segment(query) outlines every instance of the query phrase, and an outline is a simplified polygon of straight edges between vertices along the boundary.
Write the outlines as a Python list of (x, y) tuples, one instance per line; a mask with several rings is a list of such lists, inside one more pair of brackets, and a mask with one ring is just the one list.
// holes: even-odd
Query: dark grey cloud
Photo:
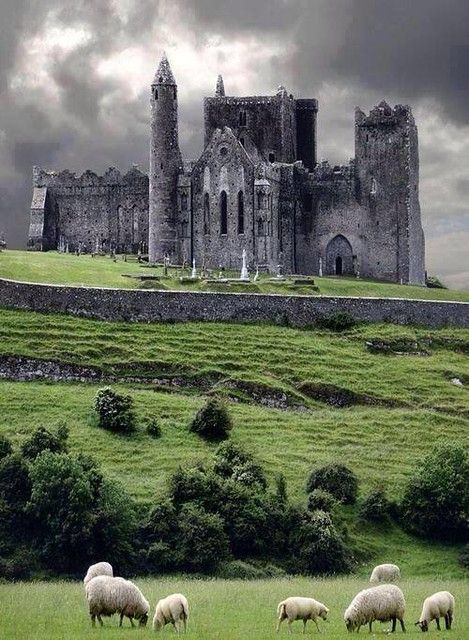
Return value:
[[(435, 137), (428, 126), (421, 128), (422, 203), (429, 237), (442, 236), (448, 226), (466, 229), (469, 180), (455, 163), (452, 137), (469, 138), (469, 2), (465, 0), (260, 0), (142, 0), (133, 3), (116, 0), (50, 0), (38, 3), (31, 0), (0, 0), (0, 226), (13, 246), (25, 245), (33, 163), (49, 168), (68, 168), (80, 172), (89, 167), (100, 173), (113, 164), (123, 169), (136, 162), (145, 170), (148, 163), (148, 95), (145, 87), (131, 93), (132, 78), (113, 77), (100, 73), (100, 63), (137, 45), (147, 48), (152, 57), (166, 44), (177, 49), (190, 36), (195, 56), (211, 50), (213, 37), (220, 43), (253, 42), (260, 50), (276, 43), (259, 68), (249, 56), (240, 63), (252, 78), (251, 92), (282, 83), (296, 93), (320, 98), (319, 153), (335, 162), (346, 161), (353, 152), (353, 108), (357, 103), (367, 109), (382, 98), (420, 107), (421, 121), (429, 118), (433, 107), (437, 112)], [(180, 105), (181, 140), (185, 157), (196, 157), (202, 145), (202, 90), (197, 94), (193, 86)], [(68, 50), (50, 48), (47, 59), (25, 57), (25, 49), (34, 39), (45, 40), (56, 29), (82, 29), (86, 37)], [(216, 48), (220, 70), (230, 67), (230, 49)], [(41, 82), (22, 85), (21, 78), (31, 73), (31, 64)], [(469, 167), (469, 147), (460, 147), (457, 158)], [(232, 83), (225, 77), (228, 92)], [(201, 66), (201, 80), (207, 71)]]

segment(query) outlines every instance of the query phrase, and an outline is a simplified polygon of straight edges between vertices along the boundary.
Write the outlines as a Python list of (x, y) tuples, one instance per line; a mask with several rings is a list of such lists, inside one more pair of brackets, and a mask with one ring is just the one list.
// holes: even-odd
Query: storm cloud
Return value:
[(318, 153), (334, 162), (346, 162), (353, 154), (353, 108), (358, 105), (367, 110), (384, 97), (391, 103), (411, 103), (420, 130), (422, 218), (427, 238), (427, 266), (430, 273), (438, 273), (451, 284), (469, 288), (469, 108), (469, 4), (464, 0), (271, 0), (101, 0), (51, 0), (44, 4), (25, 0), (2, 0), (0, 7), (0, 234), (3, 230), (10, 246), (26, 245), (32, 165), (82, 172), (86, 167), (100, 173), (112, 165), (124, 170), (134, 163), (148, 169), (148, 87), (162, 51), (166, 50), (179, 85), (181, 146), (185, 157), (196, 157), (202, 146), (202, 96), (213, 93), (217, 73), (223, 72), (227, 94), (271, 94), (280, 83), (297, 95), (316, 97), (320, 100)]

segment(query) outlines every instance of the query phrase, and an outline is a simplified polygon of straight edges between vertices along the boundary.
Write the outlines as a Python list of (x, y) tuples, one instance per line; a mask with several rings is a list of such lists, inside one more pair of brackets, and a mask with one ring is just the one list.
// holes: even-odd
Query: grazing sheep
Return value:
[(377, 583), (381, 582), (386, 583), (390, 583), (397, 582), (400, 578), (400, 570), (398, 566), (394, 564), (382, 564), (375, 567), (372, 572), (370, 578), (369, 583)]
[(128, 617), (133, 628), (133, 619), (139, 620), (140, 626), (145, 626), (148, 620), (149, 604), (137, 586), (130, 581), (120, 577), (102, 576), (97, 576), (89, 581), (85, 588), (86, 596), (88, 601), (90, 614), (93, 628), (95, 625), (96, 616), (101, 626), (103, 626), (102, 616), (110, 616), (116, 613), (120, 613), (120, 621), (119, 626), (122, 626), (124, 616)]
[(345, 612), (344, 619), (348, 631), (359, 630), (362, 625), (369, 624), (370, 634), (372, 630), (372, 622), (376, 620), (383, 622), (392, 621), (392, 633), (396, 628), (396, 620), (400, 621), (402, 631), (405, 632), (405, 627), (403, 618), (405, 610), (405, 601), (403, 593), (396, 585), (386, 584), (363, 590), (357, 594)]
[(303, 633), (305, 633), (307, 620), (313, 620), (319, 632), (320, 631), (317, 621), (318, 616), (326, 621), (329, 609), (323, 604), (311, 598), (301, 597), (290, 597), (278, 604), (277, 611), (279, 617), (277, 627), (277, 632), (279, 631), (282, 621), (288, 619), (288, 628), (290, 633), (292, 632), (291, 627), (292, 622), (296, 620), (303, 620)]
[(91, 579), (97, 576), (102, 575), (113, 576), (113, 569), (111, 565), (107, 562), (100, 562), (90, 566), (83, 581), (85, 586)]
[(175, 593), (166, 597), (166, 598), (159, 600), (156, 606), (155, 614), (153, 620), (153, 630), (161, 630), (166, 624), (171, 623), (178, 634), (181, 630), (182, 625), (186, 633), (187, 621), (189, 613), (188, 601), (184, 595)]
[(414, 624), (421, 626), (420, 627), (423, 632), (427, 632), (429, 624), (432, 620), (436, 621), (438, 631), (440, 631), (440, 625), (439, 618), (444, 616), (445, 622), (445, 626), (447, 630), (451, 629), (451, 626), (453, 618), (455, 600), (452, 594), (447, 591), (440, 591), (428, 597), (424, 601), (422, 610), (419, 621)]

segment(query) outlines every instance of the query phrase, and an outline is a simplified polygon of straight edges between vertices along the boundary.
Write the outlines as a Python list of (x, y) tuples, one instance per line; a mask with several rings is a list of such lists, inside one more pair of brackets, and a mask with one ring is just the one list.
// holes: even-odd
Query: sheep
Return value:
[(90, 566), (83, 581), (85, 586), (86, 586), (89, 581), (93, 578), (97, 576), (102, 575), (113, 576), (113, 569), (111, 565), (107, 562), (100, 562)]
[(398, 566), (394, 564), (382, 564), (375, 567), (372, 572), (370, 578), (369, 583), (378, 583), (380, 582), (389, 583), (397, 582), (400, 578), (400, 570)]
[(121, 628), (124, 616), (128, 617), (132, 627), (134, 626), (133, 619), (139, 620), (139, 626), (146, 626), (150, 607), (148, 602), (135, 584), (130, 581), (120, 577), (104, 576), (98, 576), (91, 579), (86, 586), (85, 589), (92, 625), (94, 628), (96, 616), (101, 626), (103, 626), (102, 615), (106, 616), (110, 616), (116, 613), (120, 613), (120, 621), (119, 625)]
[(424, 600), (422, 611), (419, 620), (419, 621), (414, 624), (419, 626), (423, 632), (427, 632), (429, 624), (432, 620), (436, 621), (438, 631), (440, 631), (440, 625), (439, 618), (444, 616), (445, 622), (445, 626), (447, 630), (451, 629), (451, 626), (453, 618), (455, 600), (453, 595), (447, 591), (442, 591), (433, 594)]
[(176, 593), (168, 596), (158, 601), (156, 606), (155, 613), (153, 620), (153, 630), (158, 631), (168, 623), (172, 624), (178, 634), (181, 630), (182, 625), (186, 633), (189, 612), (188, 601), (184, 595)]
[(303, 620), (303, 633), (305, 633), (307, 620), (313, 620), (319, 632), (317, 618), (319, 617), (326, 621), (329, 609), (323, 604), (312, 598), (300, 597), (290, 597), (279, 603), (277, 609), (277, 613), (279, 617), (277, 627), (277, 632), (279, 631), (282, 621), (287, 619), (289, 632), (292, 633), (291, 626), (292, 622), (299, 619)]
[(369, 624), (370, 634), (372, 631), (372, 622), (376, 620), (383, 622), (392, 621), (392, 632), (395, 632), (396, 626), (396, 619), (400, 621), (402, 631), (405, 632), (405, 627), (403, 618), (405, 610), (405, 601), (403, 593), (397, 586), (390, 584), (385, 584), (366, 589), (358, 593), (354, 598), (344, 614), (344, 620), (348, 631), (351, 632), (355, 630), (359, 631), (361, 625)]

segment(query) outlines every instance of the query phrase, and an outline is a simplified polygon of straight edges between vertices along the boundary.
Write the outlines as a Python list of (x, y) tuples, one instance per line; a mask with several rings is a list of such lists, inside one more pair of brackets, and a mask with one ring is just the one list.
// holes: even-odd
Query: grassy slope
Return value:
[[(121, 258), (115, 263), (107, 257), (91, 258), (90, 254), (77, 257), (71, 254), (61, 254), (54, 252), (40, 253), (8, 250), (0, 253), (0, 277), (26, 281), (110, 287), (135, 288), (141, 285), (137, 280), (121, 276), (124, 274), (142, 274), (161, 273), (162, 269), (146, 269), (135, 262), (124, 262)], [(292, 288), (287, 284), (281, 285), (267, 282), (267, 276), (261, 276), (260, 281), (247, 287), (224, 287), (224, 289), (256, 292), (293, 293), (299, 294), (351, 296), (399, 297), (408, 298), (469, 301), (469, 293), (412, 286), (407, 286), (352, 278), (314, 277), (315, 281), (319, 288), (319, 292), (312, 291), (307, 287)], [(173, 277), (167, 280), (163, 280), (161, 285), (155, 284), (145, 286), (192, 290), (220, 290), (219, 286), (196, 284), (181, 285), (178, 279), (179, 273), (171, 270)], [(240, 274), (233, 273), (234, 278)]]
[[(402, 404), (395, 409), (384, 406), (357, 406), (338, 410), (317, 401), (301, 398), (308, 411), (279, 410), (237, 402), (229, 403), (235, 425), (232, 438), (248, 447), (264, 464), (271, 479), (279, 470), (285, 474), (293, 499), (304, 500), (303, 486), (310, 467), (339, 459), (350, 465), (359, 476), (362, 494), (379, 482), (384, 482), (390, 495), (397, 498), (416, 460), (431, 450), (437, 442), (457, 441), (468, 444), (469, 410), (467, 387), (456, 387), (447, 379), (450, 374), (469, 380), (468, 357), (456, 349), (469, 343), (469, 330), (430, 330), (384, 325), (366, 325), (342, 334), (267, 326), (189, 323), (175, 325), (108, 323), (74, 318), (3, 310), (0, 314), (0, 352), (99, 366), (106, 370), (117, 364), (136, 372), (164, 375), (168, 369), (190, 377), (215, 372), (227, 379), (249, 380), (294, 393), (299, 382), (326, 382)], [(94, 427), (91, 406), (98, 385), (42, 382), (17, 383), (4, 381), (0, 383), (0, 432), (7, 433), (18, 443), (38, 425), (53, 425), (64, 419), (71, 428), (71, 448), (95, 455), (111, 475), (120, 479), (137, 499), (147, 502), (164, 489), (167, 476), (179, 465), (197, 458), (208, 458), (214, 448), (186, 431), (191, 417), (204, 401), (201, 390), (177, 388), (171, 392), (155, 389), (150, 385), (122, 384), (121, 389), (133, 392), (140, 424), (149, 416), (158, 417), (164, 435), (155, 441), (141, 430), (131, 438), (117, 437)], [(373, 550), (377, 560), (396, 559), (414, 575), (427, 575), (439, 572), (447, 576), (463, 575), (456, 565), (457, 549), (420, 543), (397, 529), (383, 531), (359, 527), (353, 532), (362, 546)], [(400, 337), (419, 339), (433, 337), (430, 357), (375, 355), (366, 350), (365, 339)], [(223, 380), (217, 386), (223, 390)]]
[[(298, 579), (244, 582), (234, 581), (208, 581), (176, 579), (138, 580), (137, 584), (150, 602), (152, 618), (156, 601), (171, 592), (182, 592), (188, 597), (190, 609), (188, 632), (193, 639), (214, 640), (220, 638), (235, 640), (248, 637), (262, 640), (274, 637), (277, 603), (290, 595), (302, 595), (315, 597), (330, 607), (329, 624), (319, 621), (320, 628), (330, 640), (347, 637), (342, 614), (355, 594), (367, 585), (366, 580), (356, 578), (317, 580)], [(91, 628), (81, 583), (52, 583), (0, 585), (0, 601), (2, 605), (2, 637), (6, 639), (55, 640), (70, 638), (77, 640), (90, 637)], [(461, 580), (443, 581), (436, 574), (432, 580), (404, 579), (400, 585), (405, 595), (407, 604), (405, 618), (408, 637), (421, 638), (421, 632), (413, 623), (419, 618), (423, 598), (438, 589), (449, 589), (456, 597), (456, 610), (453, 628), (450, 634), (452, 640), (466, 640), (469, 636), (469, 612), (462, 604), (469, 599), (469, 583)], [(109, 639), (118, 638), (122, 640), (138, 637), (154, 637), (151, 628), (151, 619), (146, 629), (131, 629), (127, 618), (122, 629), (118, 629), (118, 616), (105, 619), (105, 628), (95, 632), (101, 637)], [(389, 624), (374, 623), (373, 630), (375, 635), (384, 637)], [(317, 632), (313, 622), (308, 622), (307, 633), (317, 638)], [(300, 621), (293, 624), (293, 634), (300, 635), (303, 626)], [(170, 638), (175, 634), (167, 626), (163, 632)], [(429, 636), (438, 636), (433, 622)], [(279, 636), (287, 637), (286, 622)], [(400, 625), (395, 637), (401, 637)], [(367, 635), (367, 630), (362, 628), (362, 634)]]

